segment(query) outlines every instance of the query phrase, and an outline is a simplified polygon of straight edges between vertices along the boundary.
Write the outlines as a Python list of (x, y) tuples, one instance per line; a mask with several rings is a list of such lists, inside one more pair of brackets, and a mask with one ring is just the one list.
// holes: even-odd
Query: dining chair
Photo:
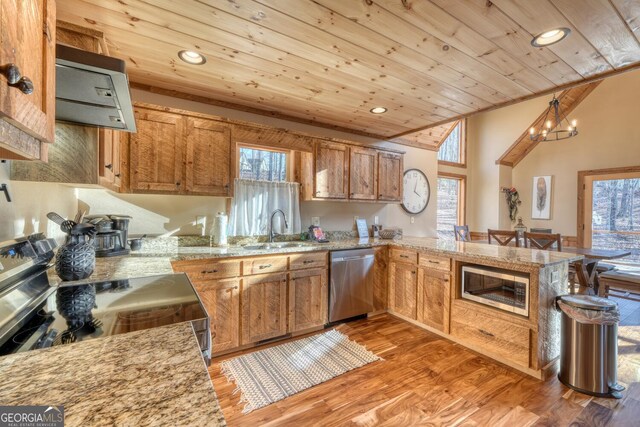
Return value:
[(516, 231), (506, 230), (496, 230), (488, 229), (487, 233), (488, 235), (488, 243), (491, 244), (492, 242), (492, 237), (500, 246), (507, 246), (513, 240), (515, 240), (515, 246), (519, 248), (520, 244)]
[(557, 233), (556, 234), (550, 233), (536, 233), (524, 232), (524, 244), (526, 248), (532, 248), (544, 250), (547, 250), (551, 248), (556, 244), (555, 250), (561, 253), (562, 249), (562, 239), (561, 234)]
[(455, 240), (457, 241), (470, 242), (471, 240), (469, 229), (468, 225), (464, 225), (460, 226), (454, 225), (454, 230)]

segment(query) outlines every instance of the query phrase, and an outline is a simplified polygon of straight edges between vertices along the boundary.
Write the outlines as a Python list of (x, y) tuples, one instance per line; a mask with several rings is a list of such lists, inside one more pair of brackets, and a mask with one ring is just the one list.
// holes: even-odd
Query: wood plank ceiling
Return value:
[[(633, 0), (407, 0), (408, 9), (398, 0), (57, 0), (58, 19), (103, 31), (112, 54), (127, 61), (130, 79), (134, 83), (187, 94), (229, 106), (387, 139), (448, 123), (471, 114), (640, 66), (640, 4)], [(547, 48), (533, 48), (530, 43), (533, 35), (555, 27), (569, 27), (572, 32), (566, 40)], [(187, 65), (177, 58), (178, 50), (196, 50), (208, 57), (205, 65)], [(374, 105), (389, 108), (384, 115), (372, 115), (369, 111)]]

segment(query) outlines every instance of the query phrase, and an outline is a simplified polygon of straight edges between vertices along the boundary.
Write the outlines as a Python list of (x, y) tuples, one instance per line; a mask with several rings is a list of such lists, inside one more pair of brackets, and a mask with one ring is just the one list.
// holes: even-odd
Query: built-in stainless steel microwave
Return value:
[(529, 316), (529, 278), (527, 275), (481, 266), (464, 265), (462, 269), (461, 292), (462, 298), (474, 301), (510, 312), (525, 316)]

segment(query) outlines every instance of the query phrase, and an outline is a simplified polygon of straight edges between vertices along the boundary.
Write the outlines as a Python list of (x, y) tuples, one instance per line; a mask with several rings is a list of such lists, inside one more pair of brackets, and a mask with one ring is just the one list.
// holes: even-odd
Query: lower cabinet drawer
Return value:
[(327, 252), (314, 252), (312, 253), (307, 253), (291, 254), (289, 257), (289, 268), (292, 270), (326, 267), (327, 263)]
[(450, 328), (451, 335), (463, 340), (479, 350), (485, 350), (497, 356), (522, 366), (529, 367), (530, 353), (530, 329), (470, 308), (463, 307), (454, 303), (452, 308)]
[(240, 260), (235, 259), (231, 260), (216, 260), (204, 259), (206, 260), (184, 261), (173, 262), (173, 271), (186, 273), (192, 281), (198, 281), (237, 277), (241, 275)]
[(288, 266), (288, 256), (278, 256), (276, 257), (250, 258), (246, 258), (242, 260), (243, 265), (242, 269), (243, 275), (266, 274), (266, 273), (281, 272), (286, 271)]
[(416, 264), (418, 260), (417, 252), (412, 250), (408, 250), (396, 248), (390, 248), (390, 257), (391, 261), (395, 261), (409, 263)]
[(445, 271), (450, 271), (451, 267), (451, 259), (446, 257), (437, 256), (437, 255), (419, 253), (419, 264), (421, 267), (440, 270)]

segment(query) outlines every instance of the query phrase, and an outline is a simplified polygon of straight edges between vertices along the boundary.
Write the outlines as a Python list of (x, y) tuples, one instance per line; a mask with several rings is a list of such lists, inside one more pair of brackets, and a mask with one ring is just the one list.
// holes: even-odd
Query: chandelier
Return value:
[(549, 102), (549, 106), (542, 122), (544, 127), (537, 133), (535, 128), (531, 126), (530, 133), (530, 139), (537, 142), (546, 141), (556, 141), (570, 138), (578, 134), (577, 126), (577, 122), (575, 119), (570, 122), (560, 108), (560, 102), (554, 95), (552, 100)]

